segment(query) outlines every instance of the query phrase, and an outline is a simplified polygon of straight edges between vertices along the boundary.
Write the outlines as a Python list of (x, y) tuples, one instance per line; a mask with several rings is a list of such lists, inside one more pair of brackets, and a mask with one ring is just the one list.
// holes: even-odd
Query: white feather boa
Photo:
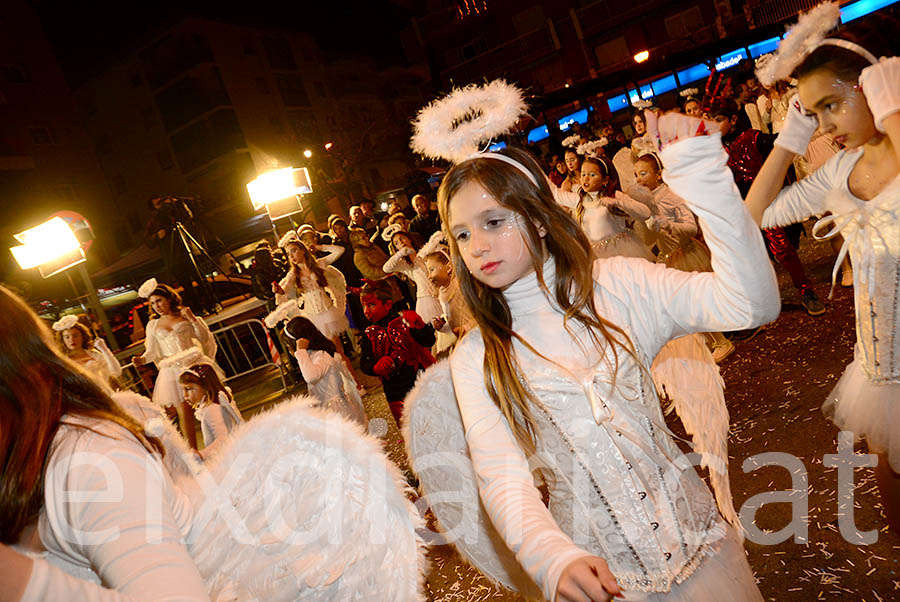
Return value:
[(789, 29), (784, 39), (779, 45), (774, 55), (760, 58), (757, 62), (756, 76), (764, 86), (769, 87), (778, 81), (788, 79), (794, 71), (812, 51), (820, 45), (828, 32), (836, 27), (840, 20), (840, 10), (837, 2), (824, 2), (808, 12), (801, 15), (796, 25)]
[(599, 139), (587, 142), (578, 146), (576, 152), (580, 155), (595, 158), (595, 159), (600, 157), (603, 149), (608, 143), (607, 138), (603, 137)]
[(480, 86), (472, 84), (463, 88), (456, 88), (448, 95), (432, 102), (421, 110), (413, 122), (414, 133), (411, 142), (412, 151), (429, 158), (446, 160), (456, 164), (478, 153), (481, 145), (508, 132), (528, 110), (521, 91), (515, 86), (499, 79)]
[(563, 139), (561, 143), (563, 147), (568, 148), (575, 150), (580, 146), (581, 136), (577, 134), (573, 134)]

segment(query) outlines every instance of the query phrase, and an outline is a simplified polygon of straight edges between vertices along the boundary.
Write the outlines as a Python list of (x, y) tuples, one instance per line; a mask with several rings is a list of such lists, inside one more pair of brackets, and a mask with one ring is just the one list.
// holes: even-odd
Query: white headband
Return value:
[(489, 158), (500, 160), (514, 167), (525, 174), (534, 185), (539, 188), (538, 182), (533, 174), (521, 163), (512, 158), (502, 154), (490, 152), (486, 152), (482, 153), (478, 153), (470, 157), (470, 159)]
[(830, 45), (840, 47), (853, 52), (861, 56), (873, 64), (878, 63), (878, 59), (870, 52), (861, 46), (851, 41), (837, 38), (826, 38), (819, 43), (817, 47), (825, 45)]

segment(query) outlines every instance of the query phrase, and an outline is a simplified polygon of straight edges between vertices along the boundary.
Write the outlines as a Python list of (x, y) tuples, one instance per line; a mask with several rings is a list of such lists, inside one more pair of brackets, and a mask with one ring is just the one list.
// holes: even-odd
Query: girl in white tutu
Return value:
[[(176, 600), (186, 602), (369, 600), (376, 602), (420, 602), (423, 555), (415, 530), (422, 524), (413, 504), (404, 496), (405, 484), (399, 470), (386, 459), (378, 440), (365, 434), (357, 424), (330, 413), (308, 409), (306, 399), (284, 400), (276, 409), (253, 417), (217, 446), (216, 457), (200, 465), (157, 408), (131, 392), (110, 394), (56, 349), (50, 331), (22, 300), (0, 287), (0, 444), (0, 586), (0, 599), (21, 602), (57, 601), (108, 602)], [(148, 421), (130, 416), (124, 408), (148, 407)], [(174, 461), (182, 461), (189, 471), (171, 470)]]
[(299, 365), (304, 381), (308, 384), (308, 395), (313, 398), (314, 407), (336, 412), (364, 426), (368, 423), (360, 395), (354, 384), (352, 375), (347, 372), (346, 366), (336, 352), (335, 345), (321, 333), (310, 320), (303, 317), (294, 317), (284, 326), (284, 333), (297, 344), (294, 355)]
[(395, 252), (393, 256), (388, 259), (383, 268), (386, 273), (399, 273), (403, 274), (414, 282), (416, 287), (416, 305), (414, 309), (426, 324), (430, 324), (434, 319), (441, 316), (442, 310), (438, 297), (438, 290), (429, 280), (424, 258), (418, 255), (419, 250), (407, 232), (397, 225), (393, 224), (387, 228), (383, 234), (384, 239), (389, 241)]
[(322, 334), (331, 341), (357, 383), (357, 388), (361, 385), (344, 350), (340, 335), (351, 328), (346, 313), (346, 282), (343, 275), (331, 265), (343, 254), (344, 248), (338, 245), (317, 245), (316, 250), (326, 251), (328, 255), (317, 259), (299, 239), (296, 232), (290, 231), (279, 241), (279, 247), (284, 249), (291, 266), (289, 272), (280, 283), (273, 284), (273, 290), (276, 294), (276, 301), (279, 306), (288, 301), (295, 302), (305, 317), (311, 320)]
[(141, 285), (138, 292), (140, 296), (148, 299), (152, 317), (146, 328), (145, 353), (133, 358), (134, 365), (139, 367), (149, 361), (157, 363), (158, 373), (152, 396), (153, 401), (163, 407), (174, 406), (178, 416), (180, 429), (191, 447), (196, 449), (197, 445), (195, 424), (192, 410), (183, 400), (178, 378), (182, 371), (197, 360), (198, 354), (214, 366), (217, 347), (215, 339), (205, 322), (194, 315), (190, 308), (182, 305), (181, 297), (169, 286), (150, 279)]
[[(867, 440), (870, 450), (878, 453), (877, 479), (889, 525), (900, 534), (900, 313), (900, 218), (900, 58), (890, 55), (896, 43), (897, 21), (887, 17), (848, 26), (827, 38), (828, 31), (837, 25), (841, 16), (837, 3), (826, 3), (805, 15), (780, 45), (775, 58), (756, 70), (762, 84), (792, 77), (798, 79), (798, 92), (772, 150), (748, 193), (747, 202), (762, 228), (788, 225), (831, 212), (814, 226), (813, 235), (821, 240), (840, 235), (845, 239), (834, 268), (834, 279), (846, 254), (852, 259), (857, 338), (854, 359), (824, 403), (823, 410), (840, 428)], [(804, 154), (817, 128), (845, 148), (806, 178), (782, 190), (785, 173), (796, 155)]]
[(194, 410), (194, 415), (200, 423), (204, 444), (200, 457), (208, 457), (214, 443), (222, 441), (244, 421), (229, 388), (222, 383), (212, 365), (205, 363), (195, 363), (179, 375), (179, 383), (183, 392), (183, 398)]
[(121, 375), (122, 367), (107, 345), (104, 339), (99, 337), (95, 338), (89, 329), (73, 315), (67, 315), (51, 325), (56, 335), (57, 342), (64, 354), (90, 373), (96, 376), (98, 380), (108, 386), (115, 386), (117, 378)]
[(605, 158), (587, 154), (581, 165), (582, 182), (577, 192), (555, 191), (557, 202), (571, 210), (577, 222), (581, 224), (592, 244), (595, 258), (618, 256), (639, 257), (652, 261), (656, 260), (651, 251), (637, 235), (633, 227), (633, 220), (643, 221), (650, 216), (650, 210), (646, 205), (635, 200), (618, 190), (614, 171)]
[[(484, 512), (547, 601), (606, 601), (630, 590), (643, 600), (718, 602), (727, 591), (731, 602), (762, 600), (737, 536), (720, 515), (708, 488), (684, 459), (664, 423), (659, 400), (646, 378), (648, 362), (668, 340), (694, 332), (744, 328), (774, 319), (778, 313), (777, 283), (757, 228), (748, 215), (728, 169), (719, 136), (701, 136), (715, 125), (674, 113), (660, 118), (658, 138), (671, 187), (689, 201), (704, 224), (717, 269), (713, 274), (685, 273), (637, 258), (615, 257), (593, 261), (592, 244), (577, 222), (563, 212), (538, 164), (526, 153), (513, 148), (479, 154), (486, 136), (497, 136), (516, 121), (516, 95), (510, 93), (482, 104), (502, 108), (508, 119), (460, 107), (461, 99), (439, 100), (418, 114), (413, 149), (457, 162), (444, 178), (438, 193), (440, 215), (447, 232), (456, 275), (477, 324), (457, 345), (449, 360), (453, 388)], [(549, 489), (549, 506), (543, 502), (528, 461), (543, 467)], [(715, 426), (724, 437), (728, 421)]]

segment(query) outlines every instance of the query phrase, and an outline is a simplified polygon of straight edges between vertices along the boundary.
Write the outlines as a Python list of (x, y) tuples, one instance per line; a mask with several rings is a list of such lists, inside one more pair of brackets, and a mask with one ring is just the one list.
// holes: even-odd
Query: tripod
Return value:
[[(207, 259), (211, 265), (218, 269), (216, 262), (209, 254), (203, 245), (201, 245), (185, 227), (181, 221), (175, 221), (172, 230), (170, 242), (174, 248), (176, 233), (181, 243), (193, 269), (193, 273), (197, 276), (198, 287), (203, 295), (214, 302), (213, 311), (215, 313), (222, 311), (222, 306), (213, 289), (198, 265), (194, 254), (191, 248), (191, 243), (200, 251), (201, 255)], [(190, 282), (182, 283), (186, 291), (191, 286)], [(171, 248), (171, 257), (175, 258), (175, 249)], [(230, 282), (230, 277), (226, 274), (225, 276)]]

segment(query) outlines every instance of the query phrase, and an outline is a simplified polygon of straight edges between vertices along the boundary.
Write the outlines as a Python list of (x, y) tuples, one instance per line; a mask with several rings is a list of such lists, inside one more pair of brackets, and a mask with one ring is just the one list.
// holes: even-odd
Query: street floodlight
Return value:
[(307, 168), (298, 168), (288, 167), (263, 173), (246, 185), (254, 210), (266, 207), (271, 220), (301, 212), (300, 195), (311, 194), (313, 189)]
[(312, 151), (308, 149), (305, 149), (303, 153), (304, 157), (308, 158), (307, 159), (312, 157)]
[(332, 149), (333, 145), (333, 143), (331, 142), (327, 142), (324, 146), (324, 147), (326, 151), (330, 151)]
[(13, 236), (23, 245), (11, 247), (11, 252), (22, 269), (39, 268), (41, 275), (46, 278), (85, 261), (84, 252), (78, 239), (64, 219), (57, 216), (35, 227), (17, 234)]
[(635, 62), (640, 63), (644, 62), (648, 60), (650, 55), (648, 50), (643, 50), (634, 55)]

